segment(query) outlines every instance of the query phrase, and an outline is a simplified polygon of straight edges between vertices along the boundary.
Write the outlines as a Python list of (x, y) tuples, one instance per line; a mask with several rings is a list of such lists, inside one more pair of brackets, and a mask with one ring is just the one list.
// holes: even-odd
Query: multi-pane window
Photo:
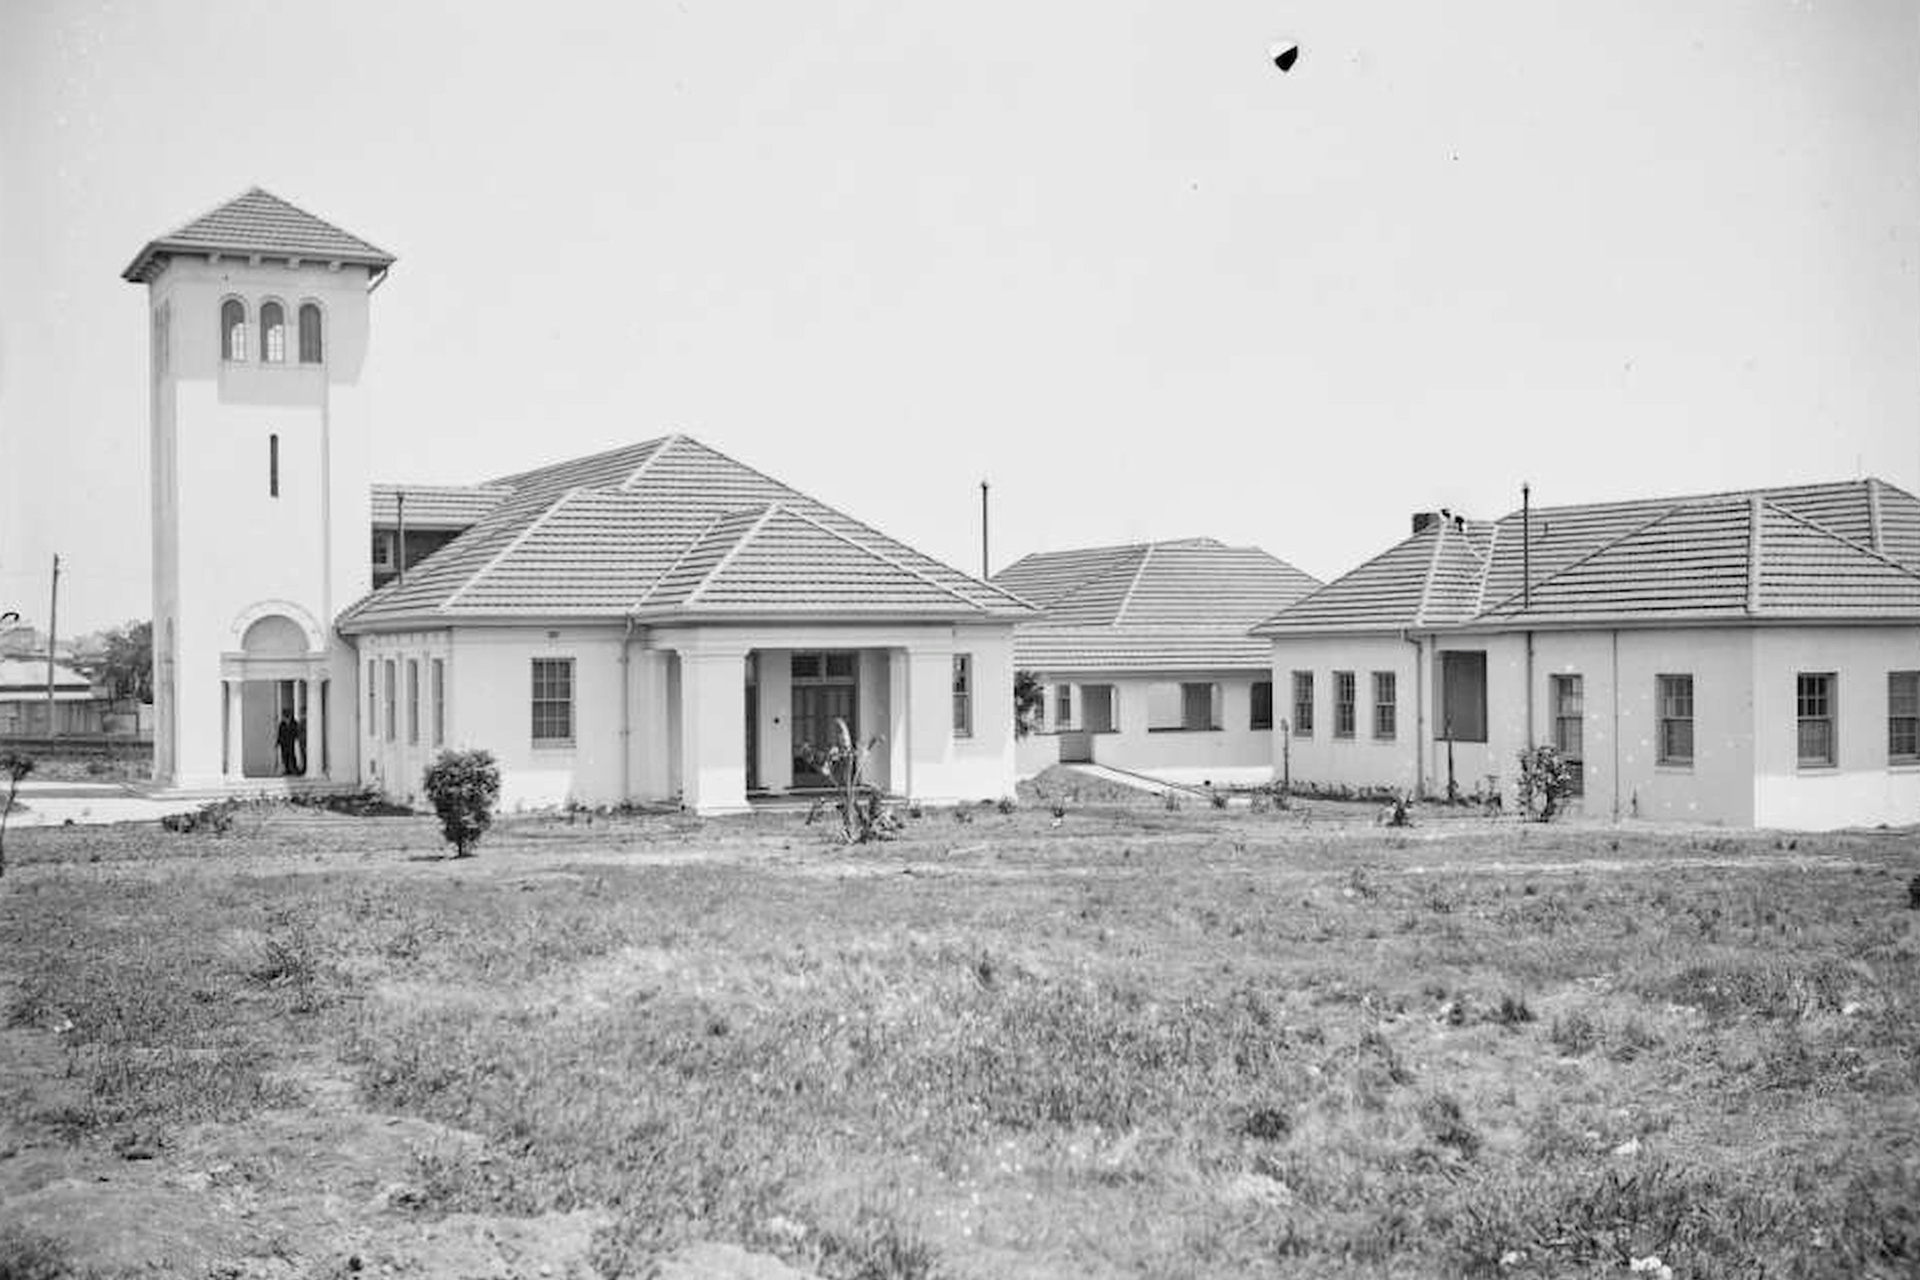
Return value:
[(237, 362), (246, 360), (246, 314), (244, 304), (236, 299), (229, 299), (223, 302), (221, 309), (221, 341), (223, 360)]
[(1213, 730), (1219, 727), (1219, 685), (1209, 682), (1193, 682), (1183, 683), (1161, 682), (1148, 685), (1148, 729), (1152, 732)]
[(284, 308), (277, 301), (269, 301), (262, 304), (260, 315), (260, 322), (262, 337), (262, 357), (265, 362), (279, 363), (285, 360), (286, 329)]
[(301, 363), (320, 363), (322, 359), (322, 323), (320, 308), (315, 303), (305, 303), (298, 310), (298, 333), (299, 359)]
[(1888, 754), (1891, 763), (1920, 763), (1920, 671), (1895, 671), (1888, 675)]
[(377, 570), (391, 569), (394, 564), (394, 555), (395, 533), (375, 529), (371, 534), (372, 567)]
[(1309, 671), (1293, 671), (1292, 675), (1293, 697), (1293, 731), (1296, 736), (1309, 737), (1313, 734), (1314, 702), (1313, 674)]
[(1658, 726), (1657, 763), (1663, 765), (1691, 765), (1694, 757), (1694, 697), (1693, 678), (1689, 673), (1657, 676)]
[(1553, 713), (1553, 744), (1568, 766), (1571, 774), (1573, 795), (1584, 794), (1583, 762), (1584, 756), (1583, 731), (1584, 717), (1583, 678), (1575, 673), (1551, 676), (1551, 694)]
[(973, 690), (971, 654), (954, 654), (952, 680), (953, 712), (953, 732), (955, 736), (966, 737), (972, 735), (972, 694)]
[(570, 744), (574, 737), (573, 714), (574, 663), (572, 658), (534, 658), (531, 663), (531, 737), (535, 744)]
[(444, 661), (439, 658), (430, 659), (432, 735), (432, 746), (441, 747), (445, 740), (445, 692)]
[(1487, 742), (1487, 668), (1485, 651), (1447, 651), (1441, 653), (1439, 724), (1442, 738), (1456, 741)]
[(1254, 681), (1251, 688), (1250, 730), (1270, 730), (1273, 726), (1273, 686), (1271, 681)]
[(1071, 684), (1061, 683), (1054, 686), (1054, 720), (1056, 729), (1066, 729), (1072, 726)]
[(417, 745), (419, 741), (420, 713), (420, 673), (418, 660), (409, 658), (406, 665), (407, 725), (407, 743)]
[(392, 659), (384, 659), (383, 665), (384, 711), (384, 734), (386, 742), (396, 741), (396, 725), (397, 715), (396, 662)]
[(1835, 676), (1831, 673), (1801, 673), (1797, 675), (1796, 702), (1798, 745), (1798, 762), (1801, 766), (1820, 767), (1836, 763), (1834, 737), (1834, 694)]
[(1372, 672), (1373, 698), (1374, 702), (1373, 737), (1382, 740), (1391, 740), (1397, 737), (1397, 686), (1396, 673), (1388, 671)]
[(1333, 696), (1335, 717), (1332, 735), (1337, 738), (1350, 738), (1354, 736), (1356, 721), (1356, 674), (1349, 671), (1334, 671), (1333, 676)]

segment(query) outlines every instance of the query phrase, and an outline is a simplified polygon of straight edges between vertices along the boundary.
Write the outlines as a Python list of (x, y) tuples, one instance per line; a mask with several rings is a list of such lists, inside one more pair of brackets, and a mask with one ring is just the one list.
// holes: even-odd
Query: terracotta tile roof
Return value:
[(640, 608), (654, 621), (677, 616), (810, 616), (825, 612), (954, 619), (1027, 616), (1033, 609), (1018, 597), (932, 560), (690, 438), (670, 436), (501, 478), (480, 489), (505, 491), (467, 530), (406, 575), (356, 604), (340, 620), (343, 631), (489, 617), (627, 617)]
[(1683, 497), (1533, 509), (1527, 531), (1518, 512), (1492, 525), (1449, 523), (1414, 535), (1254, 629), (1259, 634), (1347, 633), (1449, 625), (1876, 618), (1920, 618), (1920, 499), (1883, 482), (1870, 480)]
[(464, 529), (472, 526), (514, 491), (504, 486), (480, 485), (476, 486), (396, 484), (377, 483), (372, 486), (372, 522), (375, 527), (396, 528), (399, 520), (399, 495), (405, 494), (405, 514), (409, 528)]
[(1183, 671), (1214, 669), (1265, 669), (1271, 665), (1270, 643), (1239, 628), (1184, 627), (1134, 631), (1112, 628), (1020, 624), (1015, 631), (1015, 662), (1019, 668), (1049, 673)]
[(255, 187), (171, 232), (148, 243), (122, 273), (123, 279), (141, 283), (154, 277), (168, 255), (176, 253), (203, 255), (214, 253), (355, 263), (382, 270), (396, 261), (392, 255), (262, 189)]
[(1045, 616), (1016, 630), (1015, 657), (1019, 666), (1048, 670), (1129, 670), (1259, 666), (1266, 662), (1266, 646), (1246, 633), (1252, 623), (1313, 590), (1317, 580), (1258, 548), (1226, 546), (1211, 538), (1188, 539), (1027, 555), (992, 580), (1041, 606)]

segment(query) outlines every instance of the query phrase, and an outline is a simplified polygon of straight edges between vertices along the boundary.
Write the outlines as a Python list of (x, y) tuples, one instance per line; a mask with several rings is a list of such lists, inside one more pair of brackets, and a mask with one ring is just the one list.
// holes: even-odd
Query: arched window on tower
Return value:
[(221, 306), (221, 338), (223, 358), (228, 361), (244, 361), (246, 357), (246, 317), (244, 304), (236, 299), (227, 299)]
[(299, 332), (298, 334), (300, 363), (321, 363), (323, 358), (322, 333), (322, 320), (320, 308), (311, 302), (300, 305), (298, 316)]
[(266, 362), (278, 363), (284, 361), (286, 332), (284, 309), (276, 300), (263, 303), (260, 314), (260, 324), (262, 335), (262, 357)]

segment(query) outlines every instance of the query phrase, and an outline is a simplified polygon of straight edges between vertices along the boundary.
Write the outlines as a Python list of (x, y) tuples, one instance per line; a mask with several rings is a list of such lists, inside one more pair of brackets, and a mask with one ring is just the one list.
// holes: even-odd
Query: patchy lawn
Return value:
[(0, 1274), (349, 1275), (724, 1275), (716, 1257), (830, 1277), (1293, 1276), (1907, 1276), (1920, 1267), (1920, 912), (1908, 908), (1920, 856), (1912, 832), (1805, 836), (1520, 825), (1437, 815), (1409, 832), (1373, 826), (1374, 807), (1306, 803), (1284, 812), (1159, 807), (928, 811), (896, 842), (848, 852), (792, 813), (705, 823), (679, 816), (507, 819), (468, 862), (445, 861), (431, 820), (249, 807), (226, 835), (59, 827), (11, 833), (0, 903)]

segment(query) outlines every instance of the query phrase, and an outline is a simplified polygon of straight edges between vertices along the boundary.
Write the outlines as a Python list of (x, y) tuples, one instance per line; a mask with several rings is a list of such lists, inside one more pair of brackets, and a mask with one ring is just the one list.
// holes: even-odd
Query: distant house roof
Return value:
[(1251, 624), (1315, 589), (1318, 581), (1257, 547), (1228, 547), (1210, 537), (1031, 554), (994, 576), (993, 582), (1041, 606), (1043, 617), (1021, 625), (1015, 635), (1015, 661), (1019, 667), (1047, 671), (1141, 671), (1264, 666), (1269, 658), (1266, 643), (1247, 634)]
[[(46, 699), (48, 671), (46, 657), (0, 657), (0, 700), (12, 702)], [(54, 666), (55, 701), (85, 700), (92, 696), (93, 683), (88, 676), (69, 665), (56, 659)]]
[(1819, 619), (1920, 618), (1920, 499), (1883, 481), (1863, 481), (1533, 509), (1528, 528), (1517, 511), (1494, 523), (1441, 519), (1260, 624), (1255, 634), (1361, 633), (1437, 627)]
[(395, 261), (394, 257), (368, 242), (337, 227), (256, 186), (207, 213), (148, 243), (122, 273), (123, 279), (137, 283), (151, 280), (172, 253), (204, 256), (210, 253), (360, 264), (382, 271)]
[(438, 485), (377, 483), (372, 486), (372, 525), (382, 528), (397, 528), (400, 516), (400, 496), (405, 496), (405, 518), (409, 528), (436, 529), (463, 529), (471, 526), (514, 491), (509, 487), (494, 485)]
[[(941, 564), (685, 435), (674, 435), (505, 477), (465, 492), (497, 495), (469, 528), (405, 575), (355, 604), (339, 620), (345, 631), (479, 619), (578, 617), (671, 619), (871, 617), (965, 620), (1024, 617), (1034, 610), (1018, 596)], [(408, 520), (413, 521), (413, 489), (409, 486)]]

